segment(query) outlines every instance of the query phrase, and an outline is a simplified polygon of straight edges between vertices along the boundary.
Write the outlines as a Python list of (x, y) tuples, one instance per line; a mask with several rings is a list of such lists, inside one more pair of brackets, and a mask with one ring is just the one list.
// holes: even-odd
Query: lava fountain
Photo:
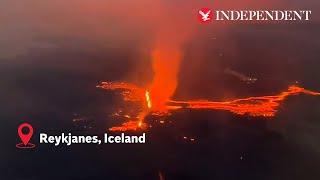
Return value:
[(150, 90), (150, 96), (152, 100), (152, 111), (161, 112), (165, 113), (167, 110), (166, 104), (171, 98), (177, 86), (177, 76), (180, 64), (181, 58), (181, 52), (177, 49), (157, 49), (152, 52), (152, 57), (154, 76), (153, 80), (149, 88)]

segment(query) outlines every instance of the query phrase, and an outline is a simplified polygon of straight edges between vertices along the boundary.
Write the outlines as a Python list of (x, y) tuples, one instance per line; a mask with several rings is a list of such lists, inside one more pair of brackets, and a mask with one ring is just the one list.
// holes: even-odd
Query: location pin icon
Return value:
[[(27, 145), (31, 138), (33, 134), (33, 128), (30, 124), (26, 123), (21, 124), (18, 128), (18, 134), (21, 140), (25, 146)], [(23, 128), (27, 128), (28, 129), (28, 133), (26, 134), (25, 135), (22, 131)]]

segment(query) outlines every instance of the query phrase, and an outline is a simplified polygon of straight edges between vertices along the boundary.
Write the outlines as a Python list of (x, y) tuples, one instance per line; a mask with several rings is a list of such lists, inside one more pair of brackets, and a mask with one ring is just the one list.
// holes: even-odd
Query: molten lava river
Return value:
[[(153, 98), (157, 101), (155, 103), (152, 97), (156, 97), (156, 94), (151, 94), (152, 92), (147, 89), (139, 87), (133, 84), (121, 82), (103, 82), (96, 87), (108, 90), (116, 90), (120, 92), (124, 101), (138, 103), (141, 107), (135, 117), (127, 114), (122, 115), (129, 119), (128, 121), (119, 126), (109, 128), (110, 131), (131, 131), (142, 130), (148, 127), (144, 120), (144, 118), (149, 114), (160, 116), (170, 115), (170, 112), (180, 109), (198, 109), (221, 110), (228, 111), (240, 115), (271, 117), (275, 116), (282, 101), (284, 101), (287, 97), (302, 94), (318, 96), (320, 95), (320, 93), (318, 92), (311, 91), (295, 85), (290, 86), (287, 90), (275, 95), (241, 98), (228, 101), (219, 101), (197, 100), (186, 101), (180, 100), (174, 100), (168, 99), (164, 102), (159, 100), (158, 98)], [(121, 115), (118, 111), (114, 115)]]

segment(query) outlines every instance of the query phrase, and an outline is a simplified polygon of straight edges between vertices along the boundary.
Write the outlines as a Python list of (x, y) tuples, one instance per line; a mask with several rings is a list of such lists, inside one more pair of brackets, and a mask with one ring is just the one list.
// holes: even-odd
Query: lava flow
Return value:
[(320, 95), (320, 93), (312, 91), (296, 86), (290, 86), (287, 90), (277, 95), (270, 96), (252, 97), (245, 98), (228, 101), (223, 101), (217, 102), (204, 100), (192, 101), (174, 101), (172, 100), (168, 103), (173, 105), (166, 106), (170, 109), (188, 108), (193, 109), (205, 109), (222, 110), (226, 110), (236, 114), (242, 115), (259, 116), (271, 117), (275, 115), (281, 102), (289, 96), (296, 95), (303, 93), (309, 95)]
[[(285, 100), (289, 96), (304, 94), (318, 96), (320, 95), (320, 93), (312, 91), (293, 85), (288, 88), (288, 90), (284, 91), (277, 95), (265, 96), (252, 97), (236, 99), (229, 101), (216, 101), (200, 100), (188, 101), (168, 100), (165, 107), (167, 112), (164, 114), (168, 114), (169, 111), (173, 111), (179, 109), (203, 109), (220, 110), (224, 110), (229, 111), (235, 114), (242, 115), (256, 116), (271, 117), (275, 116), (277, 112), (281, 102)], [(144, 89), (134, 85), (125, 83), (110, 83), (104, 82), (97, 87), (109, 90), (121, 89), (123, 98), (126, 101), (139, 101), (142, 105), (142, 109), (140, 113), (141, 116), (136, 117), (137, 120), (131, 120), (124, 123), (120, 126), (110, 128), (109, 130), (114, 131), (126, 131), (133, 130), (133, 131), (146, 128), (146, 124), (142, 122), (144, 118), (148, 113), (156, 114), (160, 113), (156, 109), (152, 109), (152, 99), (150, 99), (150, 92)], [(163, 110), (161, 110), (162, 114), (163, 115)]]

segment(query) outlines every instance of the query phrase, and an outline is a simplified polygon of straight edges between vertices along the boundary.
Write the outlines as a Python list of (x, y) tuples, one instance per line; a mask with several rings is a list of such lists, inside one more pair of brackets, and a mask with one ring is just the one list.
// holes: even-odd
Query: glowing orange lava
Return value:
[(289, 96), (301, 94), (302, 93), (310, 95), (320, 95), (320, 93), (312, 91), (296, 86), (290, 86), (287, 91), (282, 92), (278, 95), (270, 96), (252, 97), (240, 99), (237, 99), (229, 101), (225, 101), (217, 102), (205, 100), (191, 101), (169, 101), (168, 109), (190, 108), (191, 109), (205, 109), (226, 110), (236, 114), (242, 115), (246, 114), (252, 116), (262, 116), (269, 117), (274, 116), (277, 111), (280, 104), (283, 100)]
[(147, 106), (150, 110), (152, 107), (152, 103), (150, 97), (150, 93), (151, 92), (147, 91), (145, 93), (146, 103), (147, 101)]
[(138, 121), (129, 121), (127, 122), (126, 122), (120, 125), (121, 126), (115, 126), (108, 129), (111, 131), (133, 131), (142, 130), (146, 128), (146, 124), (142, 122)]
[(277, 95), (252, 97), (243, 98), (227, 101), (219, 101), (197, 100), (188, 101), (170, 100), (170, 99), (165, 102), (165, 106), (160, 106), (166, 110), (159, 113), (158, 109), (153, 109), (153, 104), (152, 106), (153, 99), (149, 98), (154, 96), (150, 96), (150, 92), (144, 89), (131, 84), (121, 83), (107, 83), (105, 82), (96, 87), (112, 90), (119, 89), (123, 90), (122, 94), (125, 101), (139, 100), (144, 107), (141, 111), (138, 120), (133, 120), (124, 123), (120, 126), (111, 128), (108, 130), (115, 131), (133, 131), (146, 128), (146, 124), (142, 122), (144, 118), (149, 112), (155, 115), (160, 115), (168, 114), (168, 111), (173, 111), (179, 109), (187, 108), (194, 109), (201, 109), (224, 110), (229, 111), (235, 114), (241, 115), (258, 116), (270, 117), (275, 116), (276, 112), (277, 112), (281, 102), (285, 100), (289, 96), (304, 94), (318, 96), (320, 95), (320, 93), (312, 91), (296, 86), (291, 86), (285, 91)]

